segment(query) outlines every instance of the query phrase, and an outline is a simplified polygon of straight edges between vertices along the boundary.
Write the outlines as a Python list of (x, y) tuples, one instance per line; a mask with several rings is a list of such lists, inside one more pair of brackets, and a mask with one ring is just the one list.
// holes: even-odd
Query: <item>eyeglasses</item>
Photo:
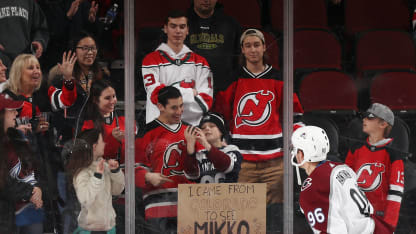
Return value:
[(97, 48), (95, 47), (79, 46), (81, 47), (77, 47), (75, 48), (80, 49), (84, 52), (90, 52), (88, 51), (96, 52), (97, 50)]
[(363, 120), (365, 118), (369, 120), (372, 120), (377, 118), (374, 114), (370, 113), (366, 113), (362, 114), (362, 116)]

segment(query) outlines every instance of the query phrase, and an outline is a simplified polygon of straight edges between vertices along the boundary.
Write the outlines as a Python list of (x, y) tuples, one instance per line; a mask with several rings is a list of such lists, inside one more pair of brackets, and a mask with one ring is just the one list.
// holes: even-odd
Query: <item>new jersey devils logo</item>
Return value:
[(181, 160), (181, 156), (182, 150), (179, 146), (184, 141), (180, 141), (171, 144), (167, 147), (164, 153), (163, 158), (163, 164), (161, 174), (167, 176), (182, 175), (183, 173), (183, 169), (180, 162)]
[(242, 97), (238, 103), (237, 110), (237, 115), (235, 118), (235, 124), (236, 128), (245, 125), (254, 126), (258, 126), (266, 122), (269, 118), (272, 110), (271, 103), (274, 99), (274, 95), (271, 91), (267, 90), (268, 91), (261, 90), (261, 91), (249, 93)]
[(361, 189), (366, 192), (373, 191), (377, 189), (380, 185), (382, 182), (382, 175), (385, 171), (385, 165), (381, 163), (368, 163), (363, 165), (362, 165), (358, 171), (357, 172), (357, 178), (358, 176), (357, 182)]

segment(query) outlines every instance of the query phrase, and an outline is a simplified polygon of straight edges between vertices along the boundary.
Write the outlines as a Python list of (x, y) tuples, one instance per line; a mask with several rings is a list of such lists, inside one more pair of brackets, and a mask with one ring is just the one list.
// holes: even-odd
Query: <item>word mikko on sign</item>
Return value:
[(209, 184), (180, 184), (178, 188), (178, 234), (206, 234), (211, 233), (262, 234), (266, 233), (266, 183), (223, 183), (221, 184), (211, 183)]

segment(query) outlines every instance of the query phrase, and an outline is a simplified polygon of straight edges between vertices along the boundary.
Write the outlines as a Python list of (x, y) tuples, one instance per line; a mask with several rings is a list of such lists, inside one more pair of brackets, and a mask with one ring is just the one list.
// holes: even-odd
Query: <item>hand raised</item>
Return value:
[(37, 41), (33, 41), (32, 43), (32, 47), (33, 46), (35, 50), (35, 54), (36, 58), (40, 58), (43, 52), (43, 47), (41, 43)]
[(59, 64), (58, 62), (58, 68), (63, 75), (64, 77), (64, 79), (68, 80), (72, 78), (73, 71), (74, 65), (76, 61), (77, 57), (76, 58), (76, 53), (71, 51), (68, 51), (68, 53), (66, 52), (63, 53), (62, 60), (62, 64)]
[(78, 10), (79, 5), (81, 1), (82, 0), (76, 0), (72, 2), (71, 5), (70, 9), (67, 12), (67, 16), (69, 19), (73, 19), (72, 18), (76, 13)]
[(92, 1), (91, 6), (89, 11), (88, 20), (92, 23), (94, 23), (96, 19), (96, 14), (98, 10), (98, 3), (95, 2), (97, 1)]

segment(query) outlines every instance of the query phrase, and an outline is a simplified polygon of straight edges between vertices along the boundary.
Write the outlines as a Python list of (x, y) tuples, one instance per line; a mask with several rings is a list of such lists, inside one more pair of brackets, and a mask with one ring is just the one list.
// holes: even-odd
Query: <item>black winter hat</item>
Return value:
[(205, 113), (200, 122), (199, 127), (200, 128), (202, 128), (202, 125), (207, 122), (211, 122), (215, 124), (218, 128), (222, 134), (222, 137), (225, 138), (228, 134), (227, 130), (226, 129), (225, 122), (223, 118), (220, 114), (212, 112), (208, 112), (206, 113)]

